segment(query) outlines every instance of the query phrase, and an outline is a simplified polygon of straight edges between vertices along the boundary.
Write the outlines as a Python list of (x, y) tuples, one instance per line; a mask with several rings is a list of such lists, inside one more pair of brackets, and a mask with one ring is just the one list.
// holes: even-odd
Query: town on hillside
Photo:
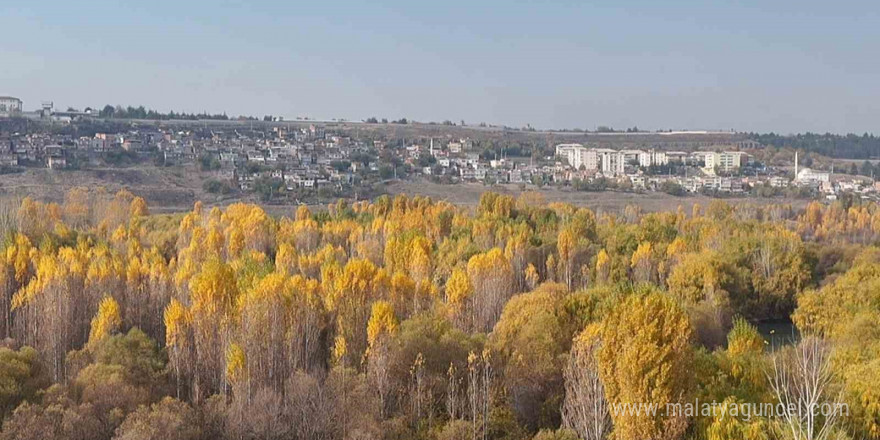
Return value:
[(203, 174), (203, 191), (228, 197), (252, 194), (267, 202), (313, 202), (341, 197), (369, 197), (375, 184), (398, 180), (426, 180), (443, 184), (470, 182), (542, 187), (553, 186), (579, 191), (662, 192), (678, 196), (696, 193), (718, 197), (771, 196), (834, 199), (845, 193), (868, 199), (880, 198), (874, 179), (875, 163), (841, 159), (831, 159), (818, 153), (765, 145), (754, 135), (731, 132), (646, 132), (634, 129), (619, 133), (607, 128), (595, 133), (541, 132), (450, 123), (419, 123), (403, 120), (391, 122), (370, 118), (361, 122), (285, 120), (275, 117), (230, 119), (224, 115), (163, 114), (132, 107), (57, 111), (51, 102), (44, 102), (37, 111), (24, 111), (21, 99), (0, 96), (0, 172), (7, 174), (30, 168), (74, 170), (144, 164), (157, 167), (195, 166)]

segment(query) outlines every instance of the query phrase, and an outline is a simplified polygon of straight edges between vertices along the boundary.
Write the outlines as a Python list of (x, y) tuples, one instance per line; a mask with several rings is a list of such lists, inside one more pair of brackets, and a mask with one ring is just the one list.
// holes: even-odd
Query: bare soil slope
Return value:
[[(580, 192), (572, 190), (547, 187), (540, 189), (529, 187), (525, 191), (538, 191), (547, 202), (563, 202), (590, 208), (596, 212), (621, 212), (627, 205), (638, 205), (645, 211), (653, 212), (675, 210), (680, 205), (689, 213), (694, 204), (698, 203), (705, 207), (715, 199), (700, 195), (693, 195), (678, 197), (659, 192), (635, 193), (614, 192), (610, 191), (600, 192)], [(518, 185), (485, 185), (474, 183), (468, 183), (452, 185), (444, 185), (427, 182), (396, 182), (386, 186), (386, 191), (391, 194), (424, 195), (436, 200), (445, 200), (458, 205), (476, 205), (482, 193), (486, 191), (492, 191), (518, 197), (522, 191)], [(742, 197), (723, 199), (729, 203), (734, 204), (750, 203), (755, 204), (790, 204), (797, 208), (805, 207), (807, 200), (774, 199)]]

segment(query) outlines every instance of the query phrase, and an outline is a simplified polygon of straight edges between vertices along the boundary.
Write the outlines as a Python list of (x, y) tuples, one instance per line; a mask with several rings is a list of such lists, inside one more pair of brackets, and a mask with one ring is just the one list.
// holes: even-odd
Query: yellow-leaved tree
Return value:
[(379, 398), (380, 411), (383, 416), (387, 410), (388, 397), (391, 391), (391, 382), (390, 369), (391, 365), (390, 348), (391, 339), (397, 331), (399, 324), (394, 312), (393, 306), (388, 301), (378, 301), (373, 303), (371, 314), (367, 327), (367, 334), (369, 347), (367, 355), (367, 362), (368, 372)]
[(94, 347), (113, 333), (119, 330), (122, 324), (119, 305), (116, 300), (109, 296), (105, 296), (99, 304), (97, 312), (91, 323), (88, 344), (90, 348)]
[(712, 420), (706, 431), (706, 440), (767, 440), (771, 438), (772, 429), (768, 424), (765, 419), (757, 417), (747, 417), (739, 413), (746, 403), (739, 401), (733, 397), (729, 397), (714, 408)]
[(376, 300), (387, 290), (389, 282), (387, 274), (368, 260), (356, 259), (348, 262), (341, 270), (327, 271), (322, 276), (328, 309), (336, 314), (336, 326), (337, 336), (344, 338), (346, 347), (346, 359), (350, 362), (360, 362), (367, 349), (368, 344), (366, 330), (368, 321), (370, 317), (371, 304)]
[(165, 344), (169, 354), (169, 360), (173, 367), (176, 384), (176, 396), (180, 399), (182, 390), (181, 386), (185, 375), (189, 375), (194, 366), (192, 352), (194, 345), (192, 334), (192, 315), (189, 309), (176, 299), (172, 298), (170, 302), (164, 311), (163, 315), (166, 332)]
[[(636, 293), (629, 296), (605, 318), (601, 335), (602, 345), (597, 354), (600, 376), (605, 387), (607, 399), (611, 405), (654, 405), (658, 408), (666, 409), (668, 404), (680, 404), (686, 401), (691, 385), (692, 376), (688, 370), (691, 364), (692, 352), (690, 341), (692, 331), (686, 313), (670, 296), (659, 292), (645, 293)], [(682, 411), (677, 414), (661, 411), (651, 414), (647, 412), (612, 411), (615, 438), (623, 440), (638, 440), (668, 438), (676, 439), (687, 429), (687, 421)]]
[(195, 361), (197, 373), (194, 378), (195, 397), (197, 401), (202, 389), (216, 392), (225, 390), (225, 362), (224, 355), (230, 341), (232, 328), (236, 314), (236, 305), (239, 294), (235, 273), (231, 266), (215, 258), (211, 258), (192, 279), (190, 283), (190, 296), (193, 331), (196, 357)]
[(500, 317), (504, 305), (514, 292), (514, 279), (510, 264), (500, 248), (493, 248), (487, 252), (475, 255), (468, 261), (467, 270), (468, 277), (473, 287), (473, 293), (469, 306), (473, 308), (474, 322), (474, 330), (487, 332), (491, 330)]
[(632, 256), (631, 261), (632, 277), (634, 282), (655, 282), (657, 278), (656, 264), (652, 255), (652, 247), (651, 242), (643, 242), (638, 247)]

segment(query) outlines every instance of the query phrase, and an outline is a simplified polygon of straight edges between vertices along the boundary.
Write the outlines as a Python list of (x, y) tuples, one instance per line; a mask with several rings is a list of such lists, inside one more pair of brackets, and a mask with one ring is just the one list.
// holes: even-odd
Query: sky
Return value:
[(162, 111), (210, 112), (237, 115), (362, 119), (369, 117), (492, 124), (544, 128), (587, 128), (696, 129), (772, 132), (880, 133), (880, 7), (875, 0), (782, 0), (702, 1), (664, 0), (570, 1), (308, 1), (95, 0), (86, 2), (9, 0), (0, 2), (0, 94), (22, 98), (26, 110), (38, 108), (41, 101), (54, 101), (56, 108), (114, 105), (142, 105)]

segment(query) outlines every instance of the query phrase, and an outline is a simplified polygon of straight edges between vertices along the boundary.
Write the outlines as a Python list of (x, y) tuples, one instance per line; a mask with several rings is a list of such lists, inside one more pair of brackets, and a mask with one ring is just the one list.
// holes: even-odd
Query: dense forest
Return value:
[(812, 152), (832, 158), (861, 159), (875, 159), (880, 158), (880, 139), (872, 134), (857, 135), (853, 134), (841, 135), (827, 133), (823, 134), (808, 133), (791, 135), (781, 135), (773, 133), (765, 134), (752, 133), (750, 137), (761, 144), (776, 147), (789, 147), (808, 152)]
[[(289, 216), (274, 218), (257, 206), (244, 204), (207, 208), (198, 203), (185, 215), (151, 215), (144, 200), (125, 190), (115, 194), (81, 188), (69, 191), (61, 205), (27, 199), (0, 204), (0, 226), (7, 237), (0, 258), (0, 331), (5, 338), (0, 349), (0, 439), (260, 439), (591, 440), (880, 439), (880, 250), (880, 206), (811, 203), (802, 212), (787, 206), (729, 205), (721, 202), (658, 213), (642, 213), (636, 206), (614, 215), (545, 201), (535, 192), (515, 198), (487, 192), (473, 209), (419, 197), (380, 197), (372, 202), (334, 203), (323, 209), (292, 208)], [(811, 404), (846, 403), (846, 415), (744, 415), (732, 410), (740, 403), (788, 403), (807, 399)], [(635, 413), (616, 410), (624, 403), (677, 404), (694, 401), (718, 403), (712, 413)], [(765, 322), (790, 322), (798, 329), (779, 339), (757, 330)]]

